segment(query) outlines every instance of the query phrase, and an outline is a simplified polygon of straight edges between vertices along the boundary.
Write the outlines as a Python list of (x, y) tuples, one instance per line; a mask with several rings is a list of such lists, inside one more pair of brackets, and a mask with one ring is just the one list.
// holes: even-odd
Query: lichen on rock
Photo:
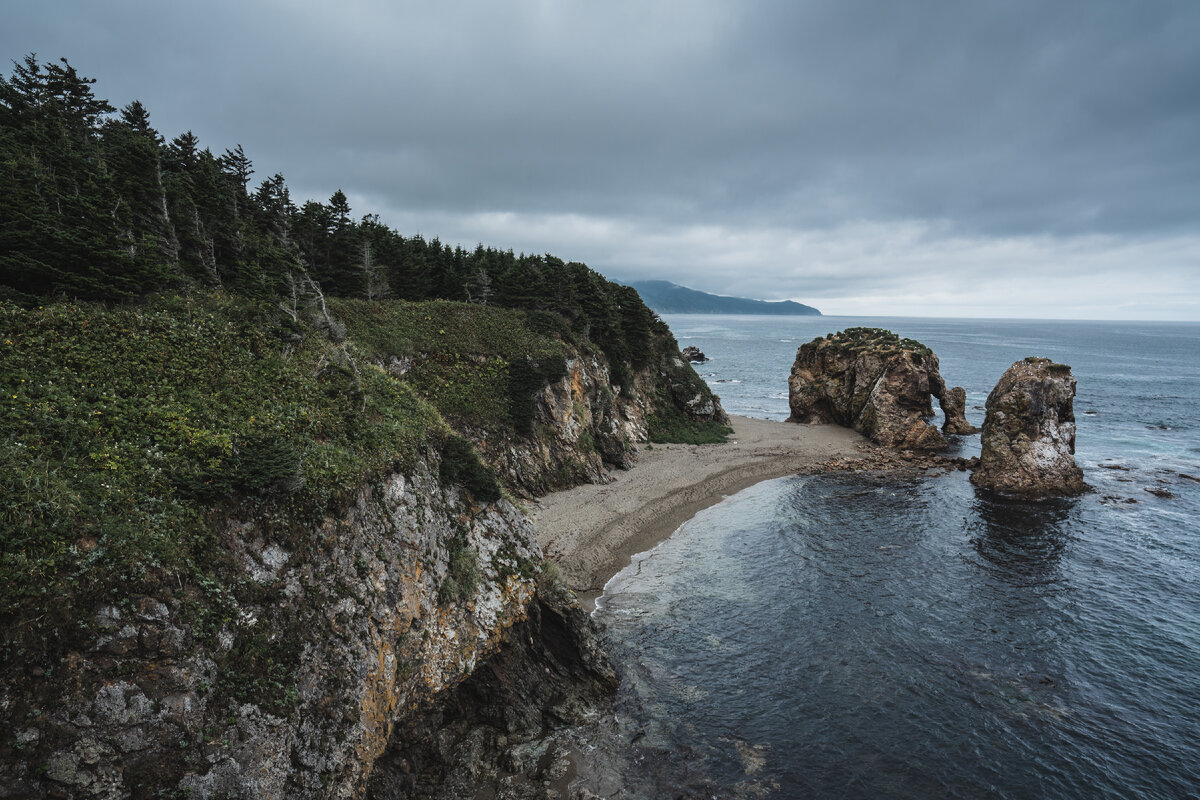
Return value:
[(1076, 427), (1073, 409), (1076, 381), (1069, 366), (1043, 358), (1029, 357), (1012, 365), (999, 380), (986, 401), (986, 416), (982, 431), (982, 450), (979, 467), (970, 478), (975, 485), (1011, 494), (1032, 497), (1069, 496), (1086, 491), (1082, 470), (1074, 460)]
[[(254, 517), (226, 522), (223, 537), (236, 566), (237, 595), (222, 587), (166, 586), (159, 597), (142, 596), (96, 610), (91, 640), (61, 668), (62, 678), (9, 676), (0, 699), (0, 721), (12, 732), (0, 763), (0, 796), (107, 798), (167, 796), (214, 797), (363, 797), (376, 760), (420, 724), (413, 718), (512, 642), (514, 630), (525, 640), (537, 633), (520, 626), (532, 615), (544, 615), (535, 597), (541, 560), (528, 518), (505, 499), (481, 505), (462, 488), (440, 482), (435, 464), (419, 463), (411, 473), (385, 475), (363, 487), (340, 513), (328, 515), (298, 539), (283, 542), (273, 536), (270, 521)], [(567, 638), (558, 652), (569, 652), (576, 639)]]
[(964, 419), (965, 393), (960, 387), (948, 389), (939, 371), (938, 358), (927, 346), (884, 329), (852, 328), (803, 344), (799, 349), (789, 378), (790, 421), (806, 423), (834, 423), (853, 428), (882, 445), (913, 450), (937, 450), (945, 447), (948, 441), (926, 421), (933, 416), (932, 397), (938, 398), (946, 418), (942, 432), (953, 434), (973, 433), (975, 429)]

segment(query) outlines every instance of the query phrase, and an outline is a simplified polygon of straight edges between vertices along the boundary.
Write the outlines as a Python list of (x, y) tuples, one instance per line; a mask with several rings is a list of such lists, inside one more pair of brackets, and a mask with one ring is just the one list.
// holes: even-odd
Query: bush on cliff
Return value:
[[(220, 516), (238, 506), (271, 520), (277, 535), (285, 539), (379, 473), (413, 465), (424, 449), (440, 446), (450, 432), (436, 411), (410, 387), (373, 367), (349, 343), (334, 344), (305, 326), (280, 326), (278, 309), (261, 302), (216, 293), (149, 299), (142, 305), (110, 309), (101, 305), (62, 303), (29, 308), (0, 303), (0, 388), (4, 411), (0, 418), (0, 614), (6, 659), (35, 644), (27, 635), (57, 627), (66, 648), (81, 614), (103, 603), (121, 603), (162, 583), (222, 586), (222, 550), (218, 543)], [(483, 494), (491, 497), (484, 478), (471, 475)]]

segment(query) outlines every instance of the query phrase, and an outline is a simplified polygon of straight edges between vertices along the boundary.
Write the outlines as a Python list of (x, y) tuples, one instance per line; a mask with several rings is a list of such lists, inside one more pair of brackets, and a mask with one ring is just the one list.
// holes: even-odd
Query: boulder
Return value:
[(892, 447), (920, 450), (937, 450), (948, 445), (943, 435), (925, 421), (933, 416), (931, 397), (937, 396), (946, 416), (946, 433), (975, 432), (964, 418), (965, 392), (960, 388), (948, 390), (940, 373), (937, 356), (925, 345), (885, 330), (873, 328), (851, 328), (801, 345), (789, 378), (790, 421), (808, 423), (835, 423), (856, 429), (878, 443)]
[(1073, 409), (1076, 381), (1069, 366), (1043, 358), (1030, 357), (1015, 363), (1005, 372), (987, 399), (979, 468), (971, 476), (972, 482), (979, 486), (1010, 494), (1032, 497), (1075, 495), (1087, 490), (1082, 471), (1074, 459), (1076, 426)]
[(684, 359), (690, 362), (702, 363), (707, 361), (708, 359), (702, 351), (697, 346), (688, 346), (682, 349), (681, 354)]

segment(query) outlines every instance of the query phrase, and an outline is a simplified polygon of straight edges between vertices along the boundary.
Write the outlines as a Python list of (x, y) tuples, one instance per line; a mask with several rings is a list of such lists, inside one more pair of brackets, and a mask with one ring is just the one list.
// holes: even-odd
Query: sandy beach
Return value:
[(630, 470), (612, 472), (612, 483), (584, 485), (542, 497), (530, 508), (537, 530), (537, 537), (546, 556), (558, 562), (566, 581), (589, 609), (607, 581), (630, 562), (631, 556), (656, 545), (699, 511), (759, 481), (824, 468), (836, 459), (861, 458), (874, 447), (854, 430), (832, 425), (805, 425), (735, 416), (730, 418), (734, 432), (726, 443), (713, 445), (658, 444), (641, 447), (637, 464)]

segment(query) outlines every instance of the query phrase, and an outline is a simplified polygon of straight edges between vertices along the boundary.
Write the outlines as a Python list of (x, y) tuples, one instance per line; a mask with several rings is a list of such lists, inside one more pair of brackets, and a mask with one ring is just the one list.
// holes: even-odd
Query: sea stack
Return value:
[(986, 416), (982, 431), (982, 450), (979, 467), (970, 477), (977, 486), (1026, 497), (1046, 497), (1078, 494), (1086, 489), (1082, 471), (1074, 459), (1076, 426), (1073, 408), (1076, 383), (1069, 366), (1043, 358), (1031, 357), (1015, 363), (1004, 373), (986, 401)]
[(937, 450), (948, 445), (944, 435), (925, 421), (933, 416), (931, 397), (937, 397), (946, 417), (945, 433), (971, 433), (975, 430), (964, 417), (965, 393), (961, 388), (948, 389), (939, 371), (938, 357), (928, 347), (912, 339), (903, 339), (891, 331), (873, 328), (851, 328), (801, 345), (789, 378), (790, 421), (806, 423), (834, 423), (853, 428), (878, 443), (892, 447), (921, 450)]

